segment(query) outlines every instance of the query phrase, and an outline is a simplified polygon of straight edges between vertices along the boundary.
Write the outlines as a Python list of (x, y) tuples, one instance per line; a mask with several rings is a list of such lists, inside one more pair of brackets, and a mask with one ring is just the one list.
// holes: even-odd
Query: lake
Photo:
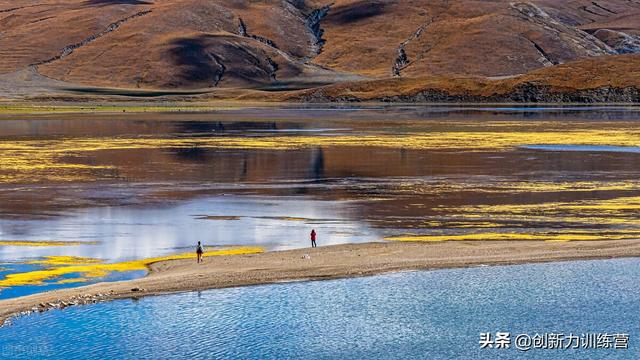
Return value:
[[(421, 241), (502, 239), (556, 241), (640, 238), (640, 153), (639, 107), (450, 107), (427, 106), (293, 107), (277, 108), (234, 108), (200, 113), (150, 113), (1, 115), (0, 123), (0, 299), (53, 289), (144, 276), (144, 271), (102, 274), (81, 273), (45, 277), (34, 276), (72, 264), (88, 266), (191, 252), (200, 240), (211, 250), (252, 246), (273, 250), (308, 246), (308, 232), (316, 228), (319, 245), (359, 242), (404, 240)], [(9, 281), (12, 274), (25, 274), (23, 282)]]
[[(632, 359), (640, 357), (637, 336), (640, 332), (640, 259), (620, 259), (395, 273), (371, 277), (312, 282), (300, 282), (213, 290), (111, 302), (53, 311), (14, 319), (12, 325), (0, 329), (0, 349), (3, 359), (45, 358), (50, 359), (130, 359), (187, 358), (200, 359), (357, 359), (369, 358), (390, 359)], [(480, 348), (480, 333), (507, 332), (511, 340), (509, 348)], [(526, 351), (526, 340), (516, 347), (516, 338), (534, 338), (537, 334), (548, 338), (555, 333), (556, 343), (568, 349), (551, 348), (548, 341)], [(566, 340), (597, 333), (603, 339), (585, 347), (572, 348), (580, 340)], [(614, 336), (621, 340), (608, 343), (603, 340)]]

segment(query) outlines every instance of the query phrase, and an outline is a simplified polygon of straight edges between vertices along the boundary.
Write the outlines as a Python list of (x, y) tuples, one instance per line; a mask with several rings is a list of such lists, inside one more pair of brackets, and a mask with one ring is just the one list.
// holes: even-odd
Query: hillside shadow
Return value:
[(178, 39), (172, 42), (173, 47), (171, 48), (170, 52), (175, 64), (181, 67), (180, 75), (180, 79), (186, 83), (206, 81), (212, 82), (218, 71), (212, 67), (211, 59), (209, 58), (207, 50), (207, 43), (203, 37), (196, 37), (194, 38), (184, 38)]
[(332, 8), (326, 20), (327, 22), (331, 22), (337, 24), (347, 24), (363, 20), (383, 14), (386, 6), (386, 4), (380, 2), (361, 1), (351, 4)]

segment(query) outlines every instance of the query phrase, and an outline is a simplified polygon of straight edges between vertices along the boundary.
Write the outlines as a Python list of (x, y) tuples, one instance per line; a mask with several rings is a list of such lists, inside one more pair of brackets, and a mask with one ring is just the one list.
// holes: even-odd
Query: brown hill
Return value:
[[(607, 66), (614, 70), (622, 70), (621, 63), (638, 62), (638, 57), (620, 57), (610, 61), (611, 55), (640, 53), (640, 1), (634, 0), (535, 0), (527, 2), (487, 0), (336, 0), (332, 2), (317, 0), (72, 0), (64, 1), (0, 0), (0, 92), (10, 92), (24, 85), (15, 79), (32, 79), (25, 93), (38, 89), (57, 91), (67, 85), (76, 89), (83, 86), (129, 89), (197, 89), (250, 88), (271, 91), (315, 87), (326, 84), (364, 82), (356, 86), (385, 88), (393, 84), (438, 87), (446, 93), (454, 83), (462, 88), (473, 83), (487, 91), (485, 86), (496, 86), (493, 78), (528, 74), (541, 80), (550, 73), (554, 78), (571, 77), (572, 85), (581, 86), (581, 75), (562, 65), (576, 60), (591, 59), (581, 65), (611, 81), (625, 73), (603, 72)], [(501, 82), (497, 92), (512, 88), (517, 81), (530, 82), (528, 76)]]
[(446, 77), (442, 76), (410, 78), (399, 77), (337, 84), (284, 94), (281, 100), (316, 102), (390, 101), (399, 102), (577, 102), (587, 103), (600, 102), (640, 102), (640, 55), (617, 55), (604, 58), (595, 58), (577, 61), (533, 71), (524, 75), (500, 79), (490, 79), (483, 77)]

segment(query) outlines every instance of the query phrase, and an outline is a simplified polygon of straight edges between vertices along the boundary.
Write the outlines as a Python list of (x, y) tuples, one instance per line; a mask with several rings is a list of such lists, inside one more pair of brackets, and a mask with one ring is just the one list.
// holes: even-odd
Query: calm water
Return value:
[[(258, 245), (268, 250), (304, 247), (311, 228), (318, 230), (320, 245), (412, 237), (421, 241), (513, 238), (527, 240), (640, 239), (640, 117), (638, 107), (396, 107), (235, 109), (201, 113), (71, 115), (67, 114), (2, 116), (0, 120), (0, 285), (6, 275), (50, 269), (60, 265), (33, 264), (50, 256), (75, 256), (77, 261), (117, 262), (191, 251), (198, 240), (212, 247)], [(0, 299), (79, 284), (54, 279), (0, 289)], [(115, 274), (105, 280), (135, 277), (143, 273)], [(105, 279), (84, 279), (83, 273), (68, 276), (93, 282)], [(67, 242), (69, 246), (51, 246), (51, 241)]]
[[(12, 326), (0, 329), (0, 348), (4, 359), (44, 358), (55, 359), (199, 358), (204, 359), (361, 359), (365, 358), (400, 359), (632, 359), (640, 357), (638, 338), (640, 334), (640, 259), (615, 260), (542, 264), (400, 273), (364, 278), (329, 281), (292, 283), (206, 291), (140, 299), (136, 301), (120, 301), (54, 311), (15, 319)], [(538, 333), (629, 333), (629, 349), (565, 350), (533, 349), (525, 353), (514, 349), (479, 349), (479, 333), (498, 331), (534, 335)]]

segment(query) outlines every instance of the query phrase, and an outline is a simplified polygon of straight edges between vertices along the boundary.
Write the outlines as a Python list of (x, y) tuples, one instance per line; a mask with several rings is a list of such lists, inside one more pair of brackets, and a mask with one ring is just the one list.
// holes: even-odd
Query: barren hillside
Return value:
[[(609, 64), (611, 55), (619, 55), (616, 64), (638, 62), (638, 58), (627, 54), (640, 53), (640, 0), (565, 1), (539, 0), (524, 2), (497, 0), (412, 0), (402, 1), (380, 0), (268, 0), (256, 1), (222, 0), (76, 0), (60, 1), (0, 0), (0, 89), (9, 92), (22, 86), (16, 78), (41, 82), (25, 89), (34, 89), (56, 84), (55, 92), (67, 85), (76, 88), (81, 86), (132, 89), (206, 89), (210, 91), (225, 88), (255, 89), (272, 91), (310, 88), (339, 83), (361, 83), (385, 87), (400, 81), (405, 84), (406, 80), (431, 78), (431, 82), (463, 78), (481, 82), (524, 74), (528, 76), (549, 76), (563, 71), (538, 72), (578, 60), (591, 59), (591, 70), (600, 73), (597, 63)], [(613, 78), (626, 74), (609, 73), (596, 74)], [(578, 76), (570, 71), (565, 76)]]

